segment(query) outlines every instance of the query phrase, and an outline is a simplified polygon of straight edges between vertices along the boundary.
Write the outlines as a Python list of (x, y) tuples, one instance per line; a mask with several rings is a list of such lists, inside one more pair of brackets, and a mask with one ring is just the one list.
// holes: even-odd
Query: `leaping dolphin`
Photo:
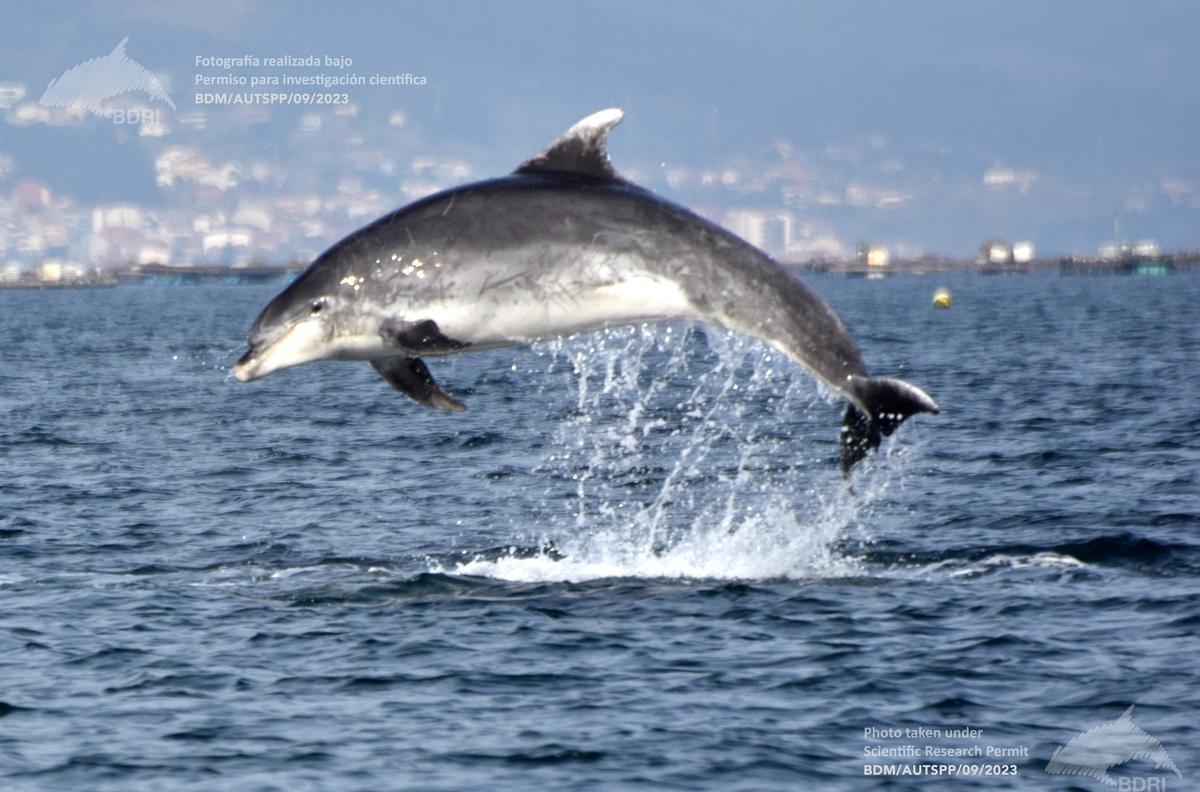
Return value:
[(441, 410), (460, 411), (466, 407), (437, 383), (421, 358), (508, 346), (608, 327), (676, 319), (702, 320), (763, 340), (806, 367), (849, 402), (840, 436), (842, 470), (847, 471), (911, 414), (939, 411), (935, 401), (920, 389), (901, 380), (869, 377), (858, 348), (833, 310), (799, 280), (764, 253), (728, 231), (618, 176), (610, 164), (604, 140), (624, 116), (620, 109), (607, 109), (586, 117), (510, 175), (453, 188), (419, 200), (377, 220), (335, 244), (263, 309), (249, 335), (250, 348), (232, 370), (240, 382), (255, 380), (280, 369), (323, 359), (366, 360), (396, 389), (416, 401)]

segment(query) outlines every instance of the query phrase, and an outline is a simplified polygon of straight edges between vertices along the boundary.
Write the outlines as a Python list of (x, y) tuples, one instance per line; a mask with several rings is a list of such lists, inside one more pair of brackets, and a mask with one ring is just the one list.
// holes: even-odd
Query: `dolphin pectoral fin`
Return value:
[(468, 344), (454, 340), (444, 335), (435, 321), (427, 320), (412, 322), (400, 320), (389, 320), (383, 324), (380, 333), (387, 341), (404, 351), (419, 354), (449, 354), (464, 349)]
[(446, 393), (435, 380), (422, 360), (410, 357), (394, 357), (372, 360), (371, 364), (391, 386), (415, 401), (440, 410), (454, 412), (467, 410), (466, 405)]
[(939, 413), (939, 408), (935, 401), (919, 388), (901, 380), (886, 378), (869, 378), (855, 375), (850, 377), (849, 387), (859, 402), (869, 410), (869, 415), (852, 402), (847, 408), (840, 434), (842, 472), (848, 474), (851, 468), (880, 445), (882, 436), (890, 436), (905, 419), (919, 412)]

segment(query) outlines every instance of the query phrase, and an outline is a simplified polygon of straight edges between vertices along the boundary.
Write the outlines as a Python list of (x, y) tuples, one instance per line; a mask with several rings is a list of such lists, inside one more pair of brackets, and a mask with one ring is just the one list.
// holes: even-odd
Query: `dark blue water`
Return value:
[[(921, 788), (1102, 789), (1099, 780), (1044, 772), (1056, 747), (1136, 705), (1132, 718), (1171, 755), (1183, 778), (1140, 758), (1112, 771), (1123, 778), (1155, 778), (1183, 790), (1200, 778), (1196, 723), (1200, 698), (1200, 276), (1153, 279), (910, 277), (877, 282), (808, 278), (849, 324), (874, 372), (909, 378), (940, 400), (943, 415), (917, 417), (846, 487), (833, 462), (841, 406), (786, 360), (750, 341), (683, 325), (633, 329), (431, 363), (437, 377), (471, 409), (452, 416), (423, 409), (390, 390), (365, 363), (302, 366), (245, 386), (227, 376), (251, 321), (274, 288), (241, 286), (0, 293), (0, 786), (6, 789), (795, 789)], [(1015, 758), (951, 760), (1014, 765), (1016, 775), (969, 779), (871, 778), (869, 750), (910, 744), (1028, 753)], [(869, 737), (871, 728), (942, 730), (936, 738)], [(929, 308), (935, 286), (954, 290), (952, 310)], [(979, 737), (947, 737), (949, 729), (980, 729)]]

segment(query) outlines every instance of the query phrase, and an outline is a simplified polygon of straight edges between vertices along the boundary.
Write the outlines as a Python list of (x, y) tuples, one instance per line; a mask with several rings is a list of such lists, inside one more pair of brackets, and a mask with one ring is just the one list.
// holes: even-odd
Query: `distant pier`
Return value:
[(893, 274), (974, 273), (988, 275), (1014, 275), (1041, 272), (1054, 272), (1067, 275), (1163, 275), (1194, 268), (1200, 268), (1200, 251), (1187, 251), (1152, 256), (1086, 257), (1075, 256), (1033, 259), (1025, 262), (990, 263), (973, 260), (930, 256), (911, 259), (892, 259), (884, 266), (873, 266), (858, 260), (784, 261), (785, 266), (804, 272), (827, 273), (859, 278), (882, 278)]
[(230, 267), (213, 265), (181, 267), (163, 265), (144, 265), (134, 270), (129, 270), (119, 274), (122, 280), (146, 282), (197, 283), (257, 283), (272, 282), (291, 279), (304, 269), (304, 265)]
[[(884, 267), (857, 259), (847, 260), (782, 260), (784, 266), (801, 272), (834, 274), (846, 277), (877, 279), (899, 274), (972, 273), (986, 275), (1015, 275), (1040, 272), (1051, 272), (1069, 275), (1127, 275), (1142, 276), (1165, 275), (1200, 267), (1200, 250), (1146, 256), (1130, 255), (1115, 257), (1067, 257), (1034, 259), (1023, 262), (983, 263), (978, 260), (931, 256), (908, 259), (890, 259)], [(221, 265), (174, 266), (158, 264), (134, 266), (119, 270), (85, 271), (76, 267), (74, 274), (47, 278), (37, 270), (26, 272), (21, 278), (0, 280), (0, 288), (22, 289), (95, 288), (138, 283), (176, 285), (215, 283), (239, 284), (287, 283), (308, 266), (298, 261), (280, 265), (225, 266)]]
[(175, 266), (157, 264), (134, 266), (119, 270), (85, 271), (79, 268), (72, 274), (58, 273), (52, 278), (45, 277), (43, 272), (31, 271), (16, 279), (0, 281), (0, 288), (27, 289), (88, 288), (112, 287), (121, 284), (155, 284), (186, 285), (206, 283), (240, 284), (286, 282), (298, 275), (307, 265), (297, 263), (282, 265), (225, 266), (221, 265)]

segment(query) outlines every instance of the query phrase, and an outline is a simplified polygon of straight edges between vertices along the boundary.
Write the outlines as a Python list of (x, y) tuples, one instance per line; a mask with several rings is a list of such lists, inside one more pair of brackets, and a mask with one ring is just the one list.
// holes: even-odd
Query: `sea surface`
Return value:
[[(842, 405), (803, 370), (756, 342), (686, 323), (639, 327), (429, 362), (436, 377), (471, 408), (461, 415), (432, 412), (393, 392), (366, 364), (310, 364), (243, 385), (229, 376), (251, 322), (279, 284), (0, 292), (0, 788), (7, 790), (459, 790), (1104, 789), (1154, 778), (1171, 790), (1200, 787), (1200, 273), (1157, 278), (908, 276), (879, 281), (806, 276), (850, 327), (873, 373), (912, 380), (941, 402), (943, 414), (916, 416), (847, 482), (834, 463)], [(1059, 746), (1084, 762), (1065, 775), (1045, 771)], [(1097, 727), (1114, 738), (1108, 759), (1082, 732)], [(936, 287), (953, 291), (952, 309), (930, 307)], [(1150, 759), (1132, 756), (1130, 718)], [(905, 764), (921, 775), (880, 776)]]

